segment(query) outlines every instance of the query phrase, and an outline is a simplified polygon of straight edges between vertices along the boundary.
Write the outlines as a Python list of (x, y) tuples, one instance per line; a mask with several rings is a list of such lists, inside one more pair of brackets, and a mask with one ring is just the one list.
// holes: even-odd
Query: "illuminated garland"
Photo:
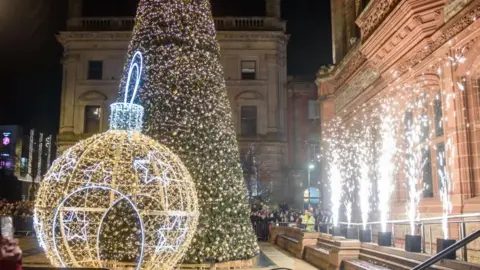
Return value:
[[(186, 258), (187, 262), (220, 261), (244, 259), (255, 256), (259, 251), (249, 218), (249, 206), (246, 198), (242, 171), (238, 161), (239, 157), (238, 147), (222, 68), (219, 58), (220, 53), (219, 46), (215, 38), (215, 29), (209, 2), (205, 0), (141, 0), (138, 7), (135, 25), (127, 57), (131, 60), (139, 49), (143, 52), (145, 66), (139, 98), (140, 103), (145, 107), (145, 133), (160, 141), (181, 157), (194, 179), (198, 194), (201, 213), (198, 230)], [(129, 81), (130, 69), (126, 66), (120, 88), (124, 89)]]
[(35, 130), (31, 128), (30, 133), (29, 141), (29, 145), (28, 152), (29, 150), (28, 160), (27, 175), (27, 179), (31, 181), (33, 178), (33, 173), (32, 169), (33, 161), (34, 143)]
[(38, 156), (37, 167), (36, 178), (36, 182), (40, 182), (42, 175), (42, 164), (43, 146), (43, 140), (44, 134), (42, 133), (39, 134), (38, 149)]

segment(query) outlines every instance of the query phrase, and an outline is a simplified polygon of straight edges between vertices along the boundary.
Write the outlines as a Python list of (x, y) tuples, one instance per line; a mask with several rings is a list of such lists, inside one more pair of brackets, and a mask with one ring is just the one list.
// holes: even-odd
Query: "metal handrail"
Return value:
[(465, 246), (479, 237), (480, 237), (480, 229), (475, 232), (469, 235), (463, 239), (456, 243), (450, 246), (442, 251), (438, 253), (434, 256), (425, 261), (419, 265), (413, 268), (413, 270), (419, 270), (426, 269), (441, 260), (448, 254), (457, 250)]
[[(480, 213), (474, 213), (472, 214), (452, 215), (447, 217), (447, 219), (464, 218), (479, 217)], [(443, 219), (443, 215), (438, 217), (432, 217), (415, 219), (415, 222), (438, 220), (439, 220)], [(403, 220), (391, 220), (385, 222), (388, 224), (410, 223), (409, 222), (411, 221), (409, 219), (405, 219)], [(379, 221), (374, 221), (376, 222), (368, 222), (365, 224), (369, 225), (380, 224), (383, 222)], [(364, 224), (362, 223), (350, 223), (350, 225), (355, 226), (360, 226)], [(342, 224), (347, 224), (347, 222), (338, 222)]]

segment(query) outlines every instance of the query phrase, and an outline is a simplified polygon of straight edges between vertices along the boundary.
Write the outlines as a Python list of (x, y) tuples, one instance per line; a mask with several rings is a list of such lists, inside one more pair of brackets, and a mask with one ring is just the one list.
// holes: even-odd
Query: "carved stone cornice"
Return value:
[(364, 67), (362, 67), (363, 71), (355, 76), (352, 80), (343, 86), (339, 89), (338, 94), (334, 99), (335, 109), (337, 112), (341, 110), (348, 104), (351, 102), (366, 89), (376, 80), (380, 77), (379, 71), (375, 68), (368, 65)]
[(93, 39), (98, 40), (103, 40), (116, 41), (120, 40), (131, 41), (131, 32), (125, 31), (118, 31), (114, 32), (110, 31), (105, 31), (75, 32), (69, 31), (67, 32), (62, 32), (57, 36), (57, 40), (64, 46), (71, 40), (89, 40)]
[[(219, 31), (216, 36), (218, 41), (234, 41), (238, 40), (244, 42), (257, 42), (260, 40), (279, 41), (283, 44), (288, 43), (289, 36), (281, 32), (275, 31)], [(57, 35), (57, 40), (63, 45), (72, 40), (101, 40), (116, 41), (120, 40), (131, 41), (131, 31), (64, 31)]]
[(349, 51), (349, 52), (335, 68), (328, 74), (322, 74), (318, 73), (316, 83), (319, 84), (328, 81), (332, 84), (337, 88), (343, 85), (348, 78), (366, 61), (366, 57), (363, 55), (359, 49), (360, 47), (360, 43), (359, 43)]
[(423, 61), (427, 57), (469, 26), (474, 22), (474, 20), (480, 16), (480, 5), (476, 5), (451, 24), (440, 30), (435, 34), (427, 41), (426, 45), (419, 48), (414, 52), (410, 54), (408, 58), (400, 62), (394, 69), (395, 75), (390, 78), (390, 80), (394, 80), (405, 73), (416, 65)]
[(459, 11), (472, 1), (473, 0), (448, 0), (447, 4), (445, 6), (444, 11), (445, 15), (444, 20), (446, 22), (459, 12)]
[(371, 1), (371, 2), (357, 19), (356, 24), (360, 27), (361, 31), (362, 40), (366, 40), (377, 28), (383, 21), (392, 11), (401, 0), (382, 0), (380, 1)]

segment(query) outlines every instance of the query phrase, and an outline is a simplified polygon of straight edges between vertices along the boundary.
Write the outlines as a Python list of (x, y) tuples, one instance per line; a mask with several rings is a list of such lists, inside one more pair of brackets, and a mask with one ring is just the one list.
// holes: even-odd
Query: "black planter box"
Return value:
[[(455, 243), (457, 241), (453, 239), (439, 239), (438, 237), (437, 242), (437, 253), (438, 253), (444, 250)], [(455, 260), (456, 258), (456, 253), (457, 252), (453, 251), (449, 253), (443, 258), (446, 259)]]
[(405, 251), (410, 252), (417, 252), (415, 253), (421, 252), (421, 236), (419, 235), (406, 235), (405, 238)]
[(371, 242), (372, 240), (371, 230), (360, 230), (359, 238), (360, 242)]
[(381, 246), (391, 246), (392, 244), (392, 233), (390, 232), (379, 232), (378, 235), (378, 245)]
[(341, 228), (339, 226), (336, 226), (332, 227), (332, 232), (333, 236), (343, 236), (342, 233)]
[(349, 239), (357, 239), (359, 238), (358, 233), (358, 228), (354, 227), (349, 227), (351, 228), (347, 228), (347, 234), (346, 238)]

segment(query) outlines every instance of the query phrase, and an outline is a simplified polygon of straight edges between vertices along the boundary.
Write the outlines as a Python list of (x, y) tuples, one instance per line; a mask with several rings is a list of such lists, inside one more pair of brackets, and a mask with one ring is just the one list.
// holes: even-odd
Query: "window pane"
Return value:
[(413, 115), (412, 111), (408, 110), (405, 112), (404, 121), (404, 138), (408, 138), (407, 137), (412, 128), (413, 122)]
[(256, 78), (256, 62), (254, 61), (241, 61), (241, 76), (242, 80), (255, 80)]
[(101, 61), (89, 61), (88, 70), (88, 79), (91, 80), (101, 80), (102, 78), (103, 66), (103, 62)]
[(251, 70), (255, 71), (256, 65), (255, 61), (243, 61), (241, 62), (242, 68), (242, 70)]
[(433, 185), (432, 187), (433, 180), (432, 173), (431, 156), (431, 152), (430, 148), (426, 149), (423, 149), (423, 160), (424, 164), (423, 169), (423, 188), (424, 186), (423, 195), (424, 197), (429, 198), (433, 197)]
[(255, 136), (257, 133), (257, 107), (255, 106), (242, 106), (241, 109), (241, 132), (242, 136)]
[(443, 127), (443, 111), (441, 98), (440, 93), (437, 93), (433, 103), (434, 116), (434, 120), (435, 134), (438, 138), (438, 136), (442, 136), (444, 134)]
[(101, 114), (100, 110), (100, 106), (86, 106), (85, 109), (85, 118), (84, 129), (84, 133), (98, 133), (100, 130), (100, 114)]
[(437, 154), (437, 158), (438, 182), (438, 188), (440, 192), (444, 186), (444, 182), (447, 175), (446, 166), (445, 149), (445, 145), (442, 141), (442, 143), (437, 144), (436, 149)]

